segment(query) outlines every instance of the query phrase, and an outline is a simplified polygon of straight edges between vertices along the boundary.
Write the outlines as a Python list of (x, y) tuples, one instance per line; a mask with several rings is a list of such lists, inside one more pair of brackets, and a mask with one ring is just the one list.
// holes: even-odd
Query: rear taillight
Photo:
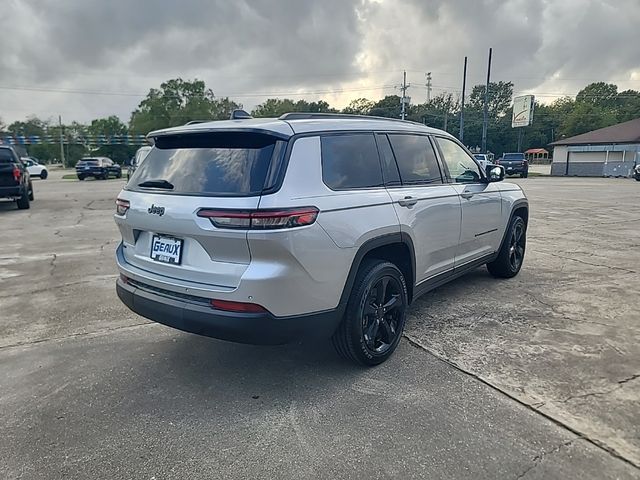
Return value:
[(236, 210), (202, 209), (197, 212), (198, 217), (208, 218), (214, 226), (219, 228), (263, 230), (272, 229), (282, 229), (298, 227), (313, 224), (317, 217), (319, 210), (315, 207), (297, 207), (299, 208), (268, 210)]
[(239, 302), (213, 299), (210, 302), (211, 307), (217, 310), (232, 312), (243, 313), (267, 313), (268, 311), (263, 307), (257, 304), (251, 303)]
[(121, 216), (125, 215), (128, 210), (130, 206), (130, 202), (129, 201), (117, 198), (115, 202), (116, 206), (116, 213)]
[(14, 181), (19, 182), (22, 174), (22, 173), (18, 166), (14, 165), (12, 174), (13, 172)]

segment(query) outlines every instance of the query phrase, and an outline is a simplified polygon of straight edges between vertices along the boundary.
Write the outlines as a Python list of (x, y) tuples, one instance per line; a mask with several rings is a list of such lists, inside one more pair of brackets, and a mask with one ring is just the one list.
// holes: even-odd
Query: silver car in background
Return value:
[(142, 162), (146, 157), (151, 150), (152, 147), (147, 145), (148, 146), (143, 146), (138, 149), (135, 154), (128, 167), (127, 174), (127, 179), (130, 179), (136, 169)]
[(465, 147), (445, 132), (407, 121), (342, 115), (292, 113), (273, 119), (236, 119), (188, 125), (150, 133), (154, 146), (117, 198), (115, 219), (123, 239), (116, 252), (119, 275), (116, 293), (130, 309), (143, 316), (178, 329), (232, 341), (259, 344), (279, 344), (306, 338), (331, 338), (339, 354), (363, 365), (376, 365), (390, 357), (400, 340), (409, 304), (420, 295), (484, 264), (495, 277), (509, 278), (519, 273), (525, 254), (528, 203), (519, 185), (504, 183), (502, 168), (482, 169)]

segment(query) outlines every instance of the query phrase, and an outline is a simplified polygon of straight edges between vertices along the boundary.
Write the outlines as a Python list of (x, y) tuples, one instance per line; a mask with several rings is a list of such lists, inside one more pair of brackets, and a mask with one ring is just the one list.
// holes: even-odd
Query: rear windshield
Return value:
[(507, 153), (506, 155), (505, 153), (503, 159), (506, 160), (511, 160), (515, 161), (524, 160), (524, 154), (512, 153), (511, 154)]
[(0, 148), (0, 163), (11, 163), (15, 162), (15, 158), (13, 155), (12, 151), (6, 148)]
[(95, 159), (81, 159), (77, 164), (77, 166), (98, 166), (99, 164), (99, 160)]
[[(155, 191), (159, 193), (216, 196), (248, 196), (260, 194), (263, 190), (274, 185), (279, 161), (271, 161), (282, 157), (286, 142), (269, 134), (241, 132), (225, 132), (223, 133), (210, 133), (175, 135), (157, 138), (154, 148), (150, 151), (127, 184), (127, 189), (138, 191)], [(157, 188), (158, 183), (165, 188)]]

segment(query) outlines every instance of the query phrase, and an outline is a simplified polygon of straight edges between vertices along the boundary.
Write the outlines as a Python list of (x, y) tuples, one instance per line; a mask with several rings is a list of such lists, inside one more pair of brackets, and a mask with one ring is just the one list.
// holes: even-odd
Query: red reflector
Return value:
[(21, 177), (21, 170), (16, 166), (14, 166), (13, 171), (14, 182), (15, 181), (19, 181)]
[(232, 312), (247, 313), (266, 313), (267, 311), (265, 308), (259, 305), (251, 303), (238, 302), (221, 300), (214, 299), (210, 301), (212, 308), (219, 310)]
[(115, 202), (116, 206), (116, 211), (118, 215), (124, 215), (128, 210), (130, 206), (130, 202), (129, 201), (118, 198), (117, 198)]

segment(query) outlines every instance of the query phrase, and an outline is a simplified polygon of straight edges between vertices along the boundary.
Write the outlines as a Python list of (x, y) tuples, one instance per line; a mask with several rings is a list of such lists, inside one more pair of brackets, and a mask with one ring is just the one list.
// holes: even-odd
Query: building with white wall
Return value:
[(551, 171), (551, 175), (586, 176), (630, 176), (634, 165), (640, 163), (640, 118), (557, 141), (550, 144), (553, 148), (553, 161)]

